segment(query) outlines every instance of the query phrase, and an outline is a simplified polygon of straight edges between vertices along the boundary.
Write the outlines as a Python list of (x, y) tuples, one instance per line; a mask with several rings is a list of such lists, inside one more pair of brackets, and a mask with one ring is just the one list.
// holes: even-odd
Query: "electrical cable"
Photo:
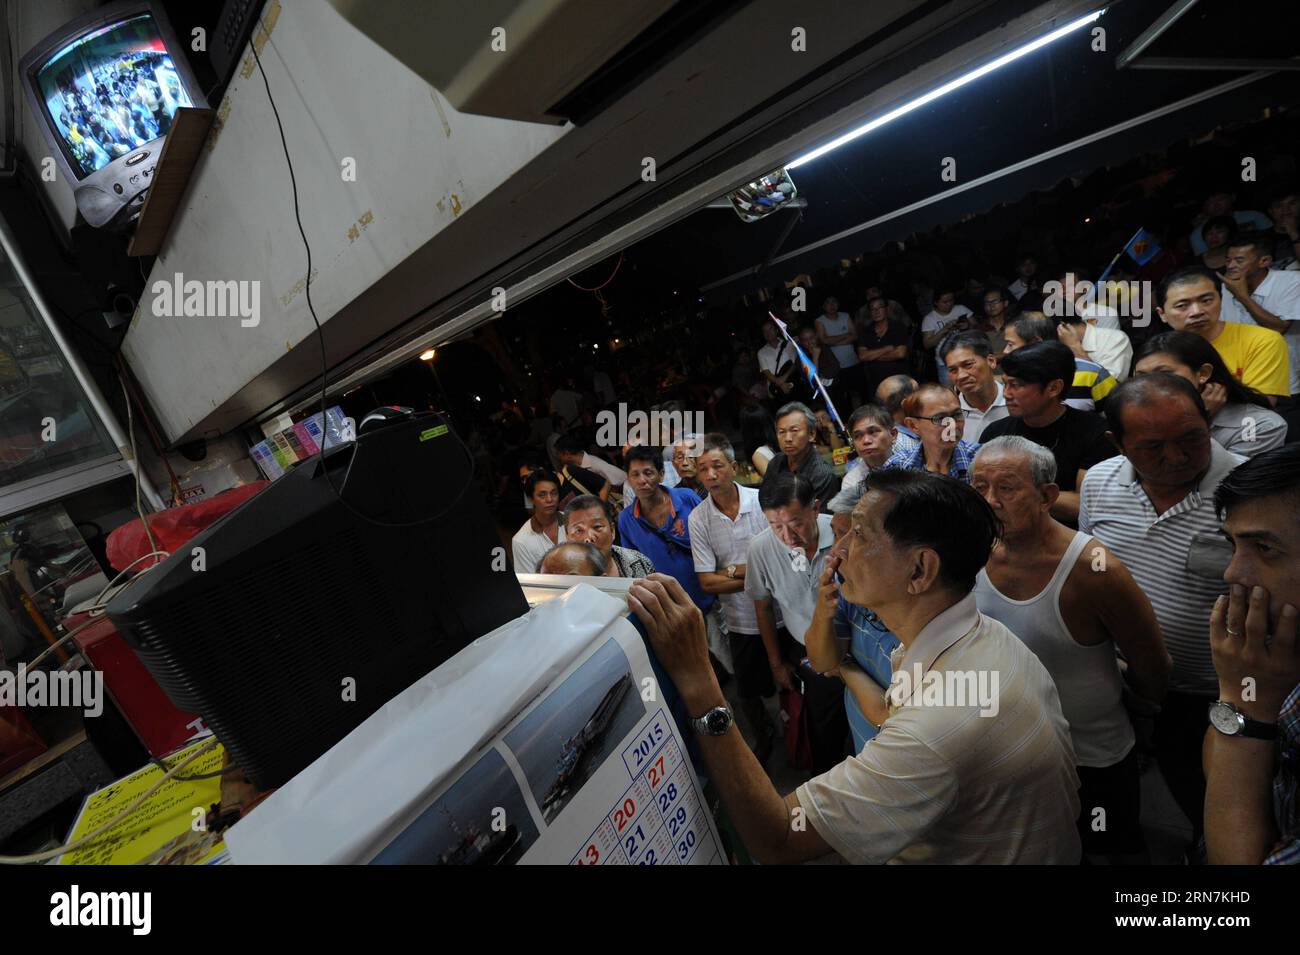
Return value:
[(170, 780), (178, 775), (180, 771), (219, 744), (218, 738), (214, 737), (179, 764), (169, 770), (147, 790), (138, 796), (111, 819), (88, 834), (61, 846), (25, 855), (14, 856), (0, 855), (0, 865), (19, 865), (43, 862), (54, 859), (98, 839), (126, 818)]
[[(66, 634), (48, 647), (32, 661), (25, 666), (29, 670), (34, 669), (48, 656), (83, 629), (89, 626), (99, 618), (107, 605), (100, 602), (108, 591), (136, 563), (155, 555), (170, 556), (164, 551), (154, 551), (137, 558), (115, 577), (108, 584), (94, 599), (92, 605), (85, 610), (91, 617)], [(124, 584), (122, 590), (143, 577), (159, 563), (151, 565)]]
[(132, 455), (132, 469), (135, 482), (135, 496), (136, 510), (141, 520), (152, 552), (158, 552), (158, 547), (155, 538), (143, 511), (141, 497), (140, 464), (138, 456), (134, 431), (132, 405), (125, 381), (120, 375), (118, 380), (121, 385), (127, 409), (127, 423)]
[[(222, 777), (241, 768), (234, 763), (219, 770), (201, 774), (185, 775), (173, 775), (172, 778), (183, 782), (200, 781)], [(161, 759), (154, 756), (150, 761), (165, 772), (171, 772), (171, 768)]]
[(24, 665), (25, 669), (29, 671), (36, 669), (43, 660), (65, 643), (73, 638), (77, 633), (96, 622), (97, 618), (87, 620), (50, 645), (29, 663)]
[(115, 353), (113, 357), (118, 376), (123, 384), (127, 393), (133, 397), (142, 410), (142, 419), (154, 450), (169, 475), (173, 503), (180, 503), (180, 484), (179, 479), (171, 465), (163, 448), (163, 442), (136, 391), (119, 353)]
[[(99, 603), (116, 582), (122, 578), (135, 564), (154, 556), (169, 557), (171, 553), (161, 550), (152, 550), (134, 559), (113, 578), (99, 593), (94, 600), (94, 605), (99, 605)], [(130, 580), (123, 588), (143, 577), (145, 573), (159, 565), (162, 561), (158, 561), (146, 568)]]
[[(322, 439), (318, 457), (322, 476), (337, 499), (356, 517), (374, 525), (391, 528), (408, 528), (430, 523), (451, 512), (474, 483), (475, 465), (473, 453), (455, 429), (448, 427), (448, 432), (457, 440), (465, 454), (469, 470), (465, 483), (444, 509), (433, 515), (411, 521), (390, 522), (377, 519), (360, 511), (344, 498), (340, 489), (334, 485), (324, 461), (328, 439), (328, 357), (321, 324), (316, 313), (311, 295), (312, 277), (312, 251), (301, 217), (301, 209), (295, 173), (283, 125), (269, 85), (269, 80), (260, 59), (256, 42), (250, 47), (262, 79), (277, 126), (290, 178), (295, 218), (306, 253), (307, 263), (305, 286), (305, 299), (316, 331), (322, 359), (321, 414)], [(356, 458), (358, 451), (354, 446), (352, 458)], [(262, 29), (269, 33), (263, 22)], [(350, 460), (348, 467), (349, 474), (352, 464)]]
[(579, 285), (570, 278), (565, 280), (574, 287), (585, 292), (599, 292), (611, 283), (619, 270), (623, 261), (624, 253), (620, 251), (619, 258), (609, 278), (599, 285), (593, 288), (587, 288)]
[(74, 576), (89, 562), (94, 562), (94, 555), (87, 552), (87, 554), (60, 576), (52, 580), (48, 583), (28, 594), (28, 596), (34, 599), (37, 595), (63, 581)]

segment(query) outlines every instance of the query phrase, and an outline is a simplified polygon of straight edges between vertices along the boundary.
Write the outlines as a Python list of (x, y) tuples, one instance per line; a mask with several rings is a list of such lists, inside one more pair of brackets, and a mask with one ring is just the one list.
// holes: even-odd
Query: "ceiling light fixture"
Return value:
[(888, 112), (787, 163), (784, 169), (792, 170), (929, 103), (1045, 46), (1099, 19), (1106, 11), (1102, 8), (1063, 26), (994, 60)]

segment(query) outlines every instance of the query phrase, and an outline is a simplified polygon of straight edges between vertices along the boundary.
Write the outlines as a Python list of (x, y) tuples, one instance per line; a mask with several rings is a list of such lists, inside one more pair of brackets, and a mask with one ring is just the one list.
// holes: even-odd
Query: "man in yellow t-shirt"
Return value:
[(1288, 349), (1282, 336), (1276, 332), (1259, 326), (1225, 322), (1221, 317), (1221, 284), (1216, 274), (1199, 266), (1177, 270), (1164, 279), (1157, 294), (1157, 312), (1166, 324), (1176, 330), (1194, 333), (1211, 343), (1219, 353), (1229, 371), (1245, 385), (1261, 392), (1275, 405), (1278, 398), (1290, 397), (1290, 374)]

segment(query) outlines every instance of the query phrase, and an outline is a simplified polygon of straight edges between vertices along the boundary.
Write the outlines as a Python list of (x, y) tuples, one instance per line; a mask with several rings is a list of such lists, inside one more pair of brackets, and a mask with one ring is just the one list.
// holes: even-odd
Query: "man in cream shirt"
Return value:
[(971, 591), (996, 537), (998, 522), (989, 506), (968, 486), (946, 477), (922, 472), (882, 471), (867, 475), (865, 493), (853, 515), (851, 532), (837, 544), (842, 585), (825, 575), (818, 600), (833, 604), (840, 590), (851, 603), (870, 607), (902, 642), (895, 654), (887, 715), (878, 734), (859, 752), (782, 799), (737, 732), (709, 662), (702, 618), (676, 582), (658, 575), (633, 583), (628, 600), (689, 711), (709, 773), (748, 851), (763, 863), (799, 863), (835, 851), (853, 863), (1078, 863), (1081, 847), (1075, 824), (1079, 808), (1075, 755), (1053, 680), (1034, 655), (1004, 626), (980, 614)]

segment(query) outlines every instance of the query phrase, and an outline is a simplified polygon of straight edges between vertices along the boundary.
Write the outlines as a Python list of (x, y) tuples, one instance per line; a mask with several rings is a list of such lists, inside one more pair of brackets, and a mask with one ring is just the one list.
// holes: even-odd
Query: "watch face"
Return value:
[(709, 735), (722, 735), (727, 730), (731, 723), (731, 716), (726, 710), (720, 709), (715, 709), (707, 714), (704, 719)]
[(1220, 732), (1226, 735), (1238, 735), (1242, 729), (1238, 714), (1234, 708), (1222, 702), (1215, 702), (1209, 709), (1209, 718), (1212, 725)]

